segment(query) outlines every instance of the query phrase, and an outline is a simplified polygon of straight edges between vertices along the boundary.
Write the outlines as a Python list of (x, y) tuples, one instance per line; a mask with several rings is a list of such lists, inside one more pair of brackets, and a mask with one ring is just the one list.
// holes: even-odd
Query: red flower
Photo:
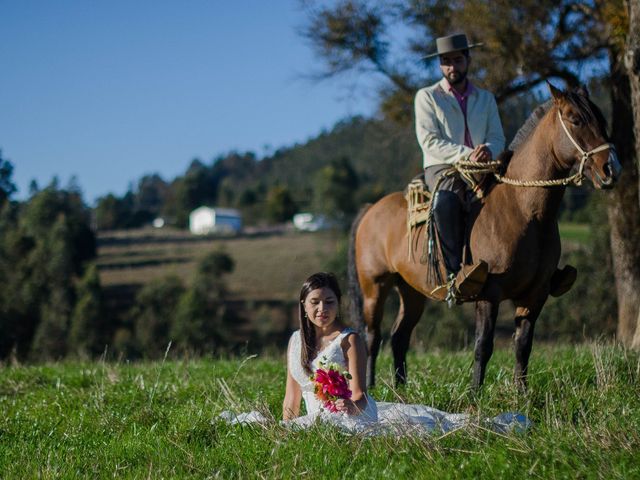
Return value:
[(352, 377), (347, 372), (342, 373), (338, 370), (339, 366), (334, 364), (329, 365), (328, 367), (321, 362), (320, 364), (322, 368), (318, 368), (315, 373), (311, 378), (314, 383), (314, 392), (317, 398), (323, 403), (323, 407), (329, 411), (334, 413), (338, 411), (335, 405), (335, 401), (340, 398), (345, 399), (351, 398), (352, 393), (349, 387), (347, 379)]

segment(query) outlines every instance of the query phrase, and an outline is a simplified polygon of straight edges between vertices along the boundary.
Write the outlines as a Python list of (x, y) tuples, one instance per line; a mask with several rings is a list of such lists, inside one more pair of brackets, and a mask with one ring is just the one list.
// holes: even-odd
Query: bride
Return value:
[[(384, 402), (377, 402), (366, 393), (366, 351), (363, 339), (353, 330), (345, 326), (340, 315), (341, 292), (334, 274), (321, 272), (311, 275), (301, 288), (299, 308), (300, 329), (294, 332), (289, 341), (287, 353), (287, 374), (286, 389), (283, 404), (283, 423), (287, 426), (309, 427), (317, 421), (330, 423), (351, 432), (406, 434), (411, 431), (424, 432), (438, 431), (446, 432), (468, 424), (471, 417), (467, 414), (451, 414), (426, 406)], [(312, 376), (323, 364), (337, 364), (350, 374), (349, 385), (351, 398), (335, 400), (335, 413), (323, 408), (323, 402), (315, 396)], [(521, 430), (527, 428), (530, 424), (524, 415), (507, 413), (489, 420), (491, 427), (500, 431)], [(267, 419), (257, 412), (236, 415), (230, 412), (222, 412), (221, 417), (231, 423), (263, 422)], [(302, 400), (306, 407), (306, 415), (299, 415)]]

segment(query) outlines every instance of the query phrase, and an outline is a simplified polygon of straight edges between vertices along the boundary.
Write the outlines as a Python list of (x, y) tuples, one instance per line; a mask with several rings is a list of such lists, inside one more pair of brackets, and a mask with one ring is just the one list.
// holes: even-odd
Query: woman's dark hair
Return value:
[(310, 366), (311, 361), (316, 351), (316, 345), (315, 330), (310, 320), (305, 316), (304, 303), (309, 293), (314, 290), (326, 287), (330, 289), (335, 294), (339, 306), (341, 298), (341, 291), (337, 280), (334, 274), (325, 272), (320, 272), (312, 275), (305, 281), (300, 291), (299, 314), (301, 337), (301, 363), (303, 367), (308, 373), (312, 373)]

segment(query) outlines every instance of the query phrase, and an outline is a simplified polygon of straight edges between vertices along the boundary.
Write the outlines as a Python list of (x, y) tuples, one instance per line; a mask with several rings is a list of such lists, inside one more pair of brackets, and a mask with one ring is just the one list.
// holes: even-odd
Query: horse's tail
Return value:
[(360, 211), (353, 222), (351, 228), (350, 233), (348, 255), (348, 281), (349, 285), (348, 289), (350, 300), (350, 312), (351, 320), (353, 324), (364, 340), (366, 337), (366, 327), (363, 320), (363, 297), (361, 288), (359, 282), (355, 255), (356, 253), (356, 233), (362, 218), (372, 205), (367, 203)]

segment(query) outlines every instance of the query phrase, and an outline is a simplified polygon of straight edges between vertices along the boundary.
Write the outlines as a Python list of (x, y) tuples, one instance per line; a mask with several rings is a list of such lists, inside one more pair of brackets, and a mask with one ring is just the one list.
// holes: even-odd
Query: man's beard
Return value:
[(462, 72), (458, 71), (454, 71), (449, 73), (446, 77), (448, 81), (451, 85), (458, 85), (464, 82), (466, 78), (467, 75), (467, 71)]

